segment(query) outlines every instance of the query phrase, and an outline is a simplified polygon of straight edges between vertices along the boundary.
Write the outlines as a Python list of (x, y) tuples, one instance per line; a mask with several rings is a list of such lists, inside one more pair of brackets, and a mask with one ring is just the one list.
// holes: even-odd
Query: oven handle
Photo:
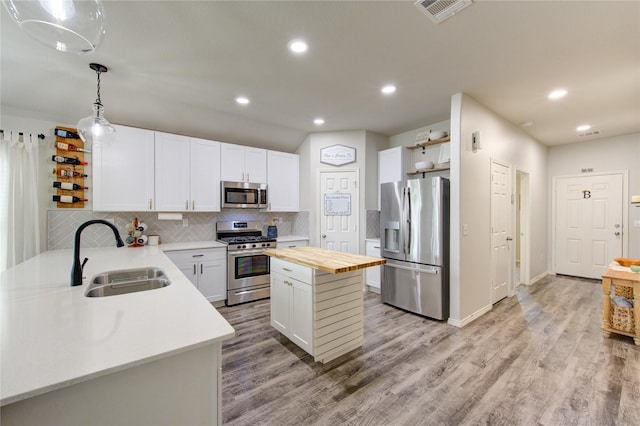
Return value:
[(254, 250), (234, 251), (229, 251), (228, 254), (230, 256), (234, 256), (234, 257), (247, 255), (247, 256), (259, 254), (263, 254), (263, 249), (258, 249)]

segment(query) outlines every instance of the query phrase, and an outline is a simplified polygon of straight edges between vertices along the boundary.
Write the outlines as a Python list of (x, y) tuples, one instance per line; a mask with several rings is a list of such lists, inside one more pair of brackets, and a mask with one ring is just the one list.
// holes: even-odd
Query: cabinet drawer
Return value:
[(313, 272), (312, 268), (296, 264), (273, 257), (271, 257), (271, 271), (282, 274), (289, 277), (307, 284), (311, 284), (312, 282)]
[(287, 248), (299, 246), (308, 246), (308, 240), (290, 240), (292, 241), (281, 242), (277, 242), (277, 247), (275, 248)]
[(212, 249), (189, 250), (169, 251), (165, 253), (174, 263), (179, 264), (194, 262), (221, 260), (226, 260), (226, 248), (210, 248)]

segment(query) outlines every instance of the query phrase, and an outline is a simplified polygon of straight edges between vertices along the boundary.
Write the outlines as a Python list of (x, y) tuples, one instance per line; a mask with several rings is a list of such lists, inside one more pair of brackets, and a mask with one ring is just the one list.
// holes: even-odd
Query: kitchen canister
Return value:
[(274, 225), (269, 225), (267, 228), (267, 237), (270, 238), (277, 238), (278, 234), (277, 231), (277, 227)]
[(144, 245), (147, 243), (148, 239), (149, 238), (145, 235), (142, 235), (138, 237), (136, 241), (138, 245)]
[(160, 243), (160, 239), (159, 235), (149, 235), (148, 238), (148, 245), (153, 246), (155, 246), (159, 244)]

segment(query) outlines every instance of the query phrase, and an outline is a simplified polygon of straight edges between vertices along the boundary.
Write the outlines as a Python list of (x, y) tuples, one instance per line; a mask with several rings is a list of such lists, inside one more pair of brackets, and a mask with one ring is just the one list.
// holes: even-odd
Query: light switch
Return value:
[(463, 229), (463, 235), (468, 235), (469, 231), (469, 225), (467, 224), (463, 224), (462, 231)]

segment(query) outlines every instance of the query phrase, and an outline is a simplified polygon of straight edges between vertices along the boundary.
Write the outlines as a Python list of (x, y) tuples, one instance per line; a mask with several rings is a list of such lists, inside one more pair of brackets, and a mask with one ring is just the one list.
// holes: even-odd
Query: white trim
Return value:
[(543, 272), (529, 281), (529, 283), (525, 285), (531, 285), (535, 284), (535, 283), (548, 275), (555, 275), (555, 273), (553, 274), (548, 273), (550, 272)]
[(629, 190), (628, 176), (630, 172), (626, 169), (621, 170), (616, 170), (601, 172), (583, 173), (579, 174), (552, 176), (551, 201), (551, 269), (550, 273), (556, 274), (556, 188), (558, 179), (574, 178), (600, 176), (613, 175), (622, 175), (622, 228), (623, 232), (622, 245), (622, 256), (626, 258), (628, 251), (629, 217), (629, 198), (628, 194)]
[(469, 324), (481, 316), (488, 312), (492, 310), (492, 306), (493, 305), (489, 304), (473, 313), (461, 320), (458, 320), (450, 318), (448, 320), (448, 324), (461, 328)]

